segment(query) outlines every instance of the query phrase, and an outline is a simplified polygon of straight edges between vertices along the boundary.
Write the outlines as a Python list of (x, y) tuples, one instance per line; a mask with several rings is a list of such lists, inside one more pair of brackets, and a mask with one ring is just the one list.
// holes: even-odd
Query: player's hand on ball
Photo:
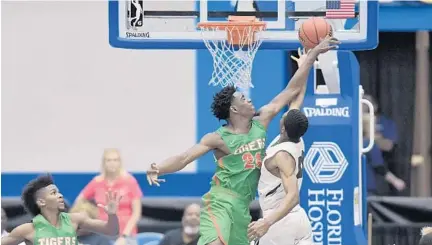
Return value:
[(160, 182), (165, 182), (165, 180), (163, 179), (159, 179), (159, 170), (154, 162), (153, 164), (152, 162), (150, 169), (146, 171), (147, 177), (147, 178), (149, 185), (153, 185), (160, 186)]
[(258, 221), (250, 223), (248, 227), (248, 236), (250, 240), (255, 240), (260, 238), (266, 234), (270, 227), (270, 224), (264, 219), (259, 219)]
[(328, 36), (325, 39), (321, 40), (321, 42), (311, 50), (316, 54), (316, 55), (327, 52), (327, 51), (337, 49), (339, 44), (341, 43), (337, 38)]
[(302, 64), (304, 64), (307, 58), (307, 53), (305, 49), (298, 48), (298, 57), (292, 56), (291, 55), (291, 59), (292, 59), (297, 62), (299, 68)]
[(110, 189), (109, 191), (105, 193), (105, 201), (106, 205), (101, 204), (97, 204), (98, 207), (103, 208), (106, 213), (111, 215), (112, 214), (116, 214), (118, 209), (119, 203), (122, 197), (123, 196), (118, 195), (117, 192), (112, 192)]

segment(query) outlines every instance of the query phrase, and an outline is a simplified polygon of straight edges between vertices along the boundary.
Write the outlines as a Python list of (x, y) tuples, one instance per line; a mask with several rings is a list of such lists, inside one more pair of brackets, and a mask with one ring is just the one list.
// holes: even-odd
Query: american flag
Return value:
[(355, 4), (356, 0), (326, 0), (326, 18), (331, 19), (341, 19), (354, 18), (355, 16)]

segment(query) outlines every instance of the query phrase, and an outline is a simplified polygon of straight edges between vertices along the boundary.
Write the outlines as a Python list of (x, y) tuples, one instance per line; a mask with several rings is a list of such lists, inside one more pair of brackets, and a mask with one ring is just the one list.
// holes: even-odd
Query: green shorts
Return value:
[(249, 208), (250, 201), (246, 200), (230, 190), (220, 187), (212, 187), (210, 191), (203, 196), (203, 208), (200, 217), (200, 237), (198, 245), (206, 245), (214, 241), (219, 238), (224, 245), (249, 245), (250, 243), (247, 236), (247, 229), (251, 219)]

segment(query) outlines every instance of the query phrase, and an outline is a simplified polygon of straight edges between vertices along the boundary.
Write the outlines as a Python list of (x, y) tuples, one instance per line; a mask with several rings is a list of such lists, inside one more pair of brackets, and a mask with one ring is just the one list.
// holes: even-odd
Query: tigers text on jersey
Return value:
[(69, 214), (64, 212), (60, 212), (59, 216), (59, 220), (60, 224), (59, 229), (51, 224), (40, 214), (34, 217), (32, 221), (35, 230), (35, 234), (33, 244), (36, 245), (77, 245), (78, 242), (75, 229), (73, 225)]
[[(266, 155), (263, 161), (261, 169), (261, 174), (258, 187), (259, 199), (260, 205), (263, 212), (270, 209), (273, 209), (279, 206), (286, 194), (281, 178), (275, 176), (267, 170), (266, 161), (271, 158), (277, 153), (281, 151), (284, 151), (288, 153), (295, 159), (296, 165), (295, 173), (298, 180), (298, 185), (301, 189), (302, 179), (302, 173), (304, 153), (304, 143), (302, 138), (299, 143), (285, 142), (277, 144), (280, 136), (277, 136), (272, 142), (269, 146), (266, 151)], [(297, 211), (300, 207), (298, 204), (292, 211)]]

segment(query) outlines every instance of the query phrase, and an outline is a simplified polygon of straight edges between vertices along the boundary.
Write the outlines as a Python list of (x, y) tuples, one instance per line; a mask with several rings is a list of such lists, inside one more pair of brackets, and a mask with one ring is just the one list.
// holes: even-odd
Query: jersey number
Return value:
[(242, 154), (242, 159), (244, 163), (244, 168), (247, 169), (251, 169), (255, 168), (254, 162), (256, 162), (256, 166), (259, 168), (261, 168), (262, 163), (261, 154), (260, 152), (257, 152), (254, 157), (250, 152), (249, 152)]
[(296, 176), (297, 179), (299, 179), (303, 177), (303, 171), (302, 173), (304, 158), (304, 151), (302, 151), (302, 153), (300, 157), (298, 159), (298, 172)]

